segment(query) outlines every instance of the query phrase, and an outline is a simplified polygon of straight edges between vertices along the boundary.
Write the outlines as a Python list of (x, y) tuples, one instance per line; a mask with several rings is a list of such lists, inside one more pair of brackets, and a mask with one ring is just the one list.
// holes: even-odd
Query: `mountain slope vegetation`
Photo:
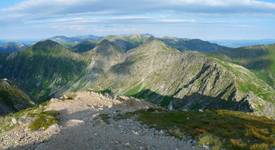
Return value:
[(81, 53), (86, 52), (94, 48), (95, 48), (95, 47), (97, 43), (98, 42), (92, 41), (85, 41), (83, 42), (82, 42), (78, 44), (73, 47), (72, 48), (73, 51), (76, 52)]
[(125, 55), (122, 49), (113, 43), (108, 40), (103, 40), (93, 49), (82, 54), (89, 60), (89, 64), (87, 67), (84, 75), (80, 78), (72, 85), (70, 84), (66, 86), (71, 89), (76, 89), (76, 90), (80, 88), (86, 87), (101, 76), (110, 69), (113, 65), (118, 64), (118, 63), (123, 61), (125, 56), (123, 55)]
[(210, 54), (215, 57), (219, 57), (220, 58), (243, 66), (253, 71), (256, 75), (274, 88), (275, 88), (275, 45), (258, 45), (260, 46), (241, 47), (243, 48), (231, 49), (229, 52), (228, 50), (224, 51), (219, 51), (221, 52)]
[(129, 50), (137, 47), (149, 40), (155, 38), (152, 35), (148, 34), (134, 34), (132, 35), (123, 35), (119, 36), (115, 35), (111, 35), (104, 38), (112, 42), (125, 51), (125, 52)]
[(167, 107), (171, 103), (176, 109), (197, 109), (204, 108), (229, 109), (245, 111), (249, 112), (254, 111), (260, 113), (273, 114), (274, 99), (275, 93), (273, 89), (247, 69), (243, 67), (214, 58), (208, 57), (202, 54), (195, 52), (181, 52), (175, 49), (167, 47), (165, 44), (158, 40), (152, 40), (135, 49), (133, 49), (127, 53), (126, 59), (122, 62), (111, 67), (107, 73), (105, 73), (96, 80), (92, 82), (84, 82), (86, 89), (90, 87), (99, 90), (104, 90), (109, 89), (118, 94), (142, 98)]
[(65, 46), (66, 47), (72, 47), (76, 46), (76, 45), (86, 41), (97, 41), (102, 39), (102, 37), (92, 35), (89, 35), (85, 36), (76, 36), (72, 37), (60, 36), (56, 36), (48, 39), (54, 41)]
[(153, 39), (157, 39), (160, 40), (170, 47), (175, 48), (181, 51), (189, 51), (210, 52), (217, 52), (217, 51), (226, 49), (227, 50), (231, 49), (217, 44), (206, 41), (205, 41), (198, 39), (191, 39), (172, 37), (154, 37), (153, 35), (147, 34), (132, 34), (128, 35), (111, 35), (104, 37), (100, 37), (89, 35), (91, 36), (73, 37), (57, 36), (50, 39), (57, 42), (76, 51), (87, 51), (91, 49), (95, 46), (95, 44), (105, 39), (110, 41), (119, 47), (126, 52), (143, 44)]
[[(236, 62), (244, 66), (235, 56), (239, 56), (243, 61), (243, 53), (236, 50), (232, 52), (227, 48), (214, 44), (198, 40), (188, 43), (192, 40), (167, 38), (158, 39), (148, 35), (137, 35), (135, 36), (110, 36), (103, 40), (95, 44), (93, 49), (88, 48), (80, 53), (76, 53), (55, 42), (50, 40), (42, 41), (23, 51), (13, 53), (7, 56), (3, 55), (3, 59), (0, 64), (2, 70), (0, 74), (0, 78), (7, 78), (15, 82), (32, 96), (37, 102), (41, 102), (55, 95), (60, 95), (66, 91), (75, 91), (92, 88), (98, 91), (110, 91), (116, 94), (131, 96), (147, 100), (165, 107), (170, 107), (183, 110), (188, 109), (226, 109), (243, 111), (248, 112), (255, 112), (259, 114), (274, 114), (274, 100), (275, 94), (274, 89), (256, 75), (259, 75), (256, 71), (252, 72), (244, 67), (229, 62)], [(116, 43), (118, 39), (134, 43), (136, 48), (128, 49)], [(192, 52), (201, 49), (206, 45), (205, 54), (198, 52)], [(181, 51), (168, 46), (177, 47), (182, 44)], [(251, 58), (255, 55), (260, 56), (257, 48), (257, 54), (249, 53)], [(196, 45), (197, 42), (202, 44)]]
[(191, 111), (187, 112), (179, 111), (166, 111), (152, 110), (150, 111), (139, 111), (132, 113), (128, 114), (128, 116), (135, 116), (140, 121), (148, 125), (148, 126), (162, 130), (166, 130), (170, 134), (178, 138), (182, 139), (186, 138), (186, 135), (194, 137), (197, 141), (199, 145), (209, 145), (212, 149), (243, 150), (267, 150), (274, 149), (275, 145), (274, 140), (274, 131), (275, 121), (264, 117), (250, 115), (246, 113), (223, 110), (207, 110), (203, 112), (199, 112)]
[(34, 104), (31, 100), (30, 97), (21, 90), (16, 86), (14, 85), (9, 81), (5, 79), (1, 79), (0, 82), (0, 115), (3, 115), (12, 112), (18, 111), (25, 108), (32, 106)]
[(36, 101), (41, 100), (45, 100), (57, 89), (79, 77), (85, 69), (87, 64), (84, 58), (77, 54), (72, 52), (61, 45), (57, 43), (50, 40), (45, 40), (47, 41), (42, 41), (23, 51), (13, 53), (8, 56), (4, 60), (1, 65), (2, 66), (0, 76), (2, 78), (7, 78), (15, 82), (32, 96)]
[(221, 50), (226, 50), (231, 49), (226, 47), (218, 45), (219, 44), (212, 43), (198, 39), (192, 39), (176, 38), (172, 38), (166, 37), (168, 38), (163, 37), (165, 38), (159, 38), (159, 40), (163, 41), (165, 44), (169, 46), (177, 49), (181, 51), (197, 51), (206, 53), (213, 52), (217, 52)]
[(231, 48), (229, 48), (205, 41), (197, 39), (190, 39), (171, 37), (163, 37), (161, 38), (155, 37), (149, 34), (135, 34), (131, 35), (126, 35), (116, 36), (116, 35), (104, 37), (107, 39), (111, 41), (122, 49), (126, 51), (137, 47), (149, 41), (154, 39), (162, 41), (164, 43), (168, 46), (177, 49), (181, 51), (190, 51), (209, 52), (216, 52), (220, 50), (226, 49), (226, 50)]

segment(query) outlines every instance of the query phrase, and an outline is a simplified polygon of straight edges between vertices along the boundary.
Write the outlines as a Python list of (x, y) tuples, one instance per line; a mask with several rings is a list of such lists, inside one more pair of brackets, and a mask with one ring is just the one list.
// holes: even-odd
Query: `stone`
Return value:
[(51, 97), (50, 102), (55, 102), (59, 100), (56, 98), (52, 98)]
[(203, 143), (202, 147), (207, 150), (209, 150), (209, 146), (204, 144)]
[(140, 134), (136, 131), (132, 130), (132, 133), (136, 135), (138, 135)]
[(123, 145), (130, 147), (130, 143), (128, 142)]
[(72, 119), (66, 122), (67, 126), (72, 126), (70, 127), (74, 126), (78, 126), (77, 125), (85, 123), (83, 120)]
[(17, 124), (17, 120), (14, 118), (12, 118), (11, 121), (13, 125)]
[(63, 99), (68, 99), (68, 96), (67, 95), (63, 95)]
[(61, 131), (60, 127), (56, 124), (52, 125), (46, 130), (46, 132), (51, 133), (57, 133)]
[(96, 113), (92, 115), (92, 117), (93, 119), (97, 117), (99, 114), (100, 113)]

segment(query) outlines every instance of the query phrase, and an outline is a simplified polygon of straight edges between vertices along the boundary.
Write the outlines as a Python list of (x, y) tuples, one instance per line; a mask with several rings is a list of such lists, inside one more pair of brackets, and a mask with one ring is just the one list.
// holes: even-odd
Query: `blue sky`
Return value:
[(57, 35), (65, 35), (69, 36), (94, 34), (95, 35), (125, 34), (140, 33), (149, 33), (158, 36), (173, 36), (189, 38), (198, 38), (208, 40), (213, 40), (232, 39), (236, 40), (257, 39), (275, 39), (275, 1), (271, 0), (4, 0), (0, 2), (0, 39), (16, 40), (23, 39), (41, 39)]

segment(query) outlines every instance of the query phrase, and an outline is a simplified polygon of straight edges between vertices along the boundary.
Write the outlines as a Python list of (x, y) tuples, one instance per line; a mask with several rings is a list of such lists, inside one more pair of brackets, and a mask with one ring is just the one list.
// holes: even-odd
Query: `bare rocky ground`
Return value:
[(161, 131), (149, 128), (146, 126), (133, 119), (121, 119), (119, 120), (112, 118), (122, 113), (136, 111), (134, 110), (145, 109), (152, 107), (156, 107), (151, 104), (143, 101), (139, 101), (131, 98), (123, 97), (116, 97), (114, 98), (91, 92), (78, 92), (72, 100), (52, 100), (46, 107), (47, 110), (55, 110), (60, 112), (59, 119), (60, 121), (58, 125), (57, 124), (50, 126), (47, 130), (31, 131), (28, 129), (27, 124), (24, 124), (0, 135), (0, 149), (12, 149), (49, 150), (83, 150), (88, 149), (103, 150), (108, 149), (121, 150), (126, 149), (143, 150), (161, 150), (172, 149), (187, 150), (198, 149), (194, 144), (192, 140), (180, 140), (168, 135), (165, 131)]

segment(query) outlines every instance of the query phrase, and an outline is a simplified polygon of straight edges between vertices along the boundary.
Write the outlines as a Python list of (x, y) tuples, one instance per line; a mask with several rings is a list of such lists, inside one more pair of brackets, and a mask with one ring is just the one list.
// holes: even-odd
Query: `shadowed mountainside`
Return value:
[(37, 43), (30, 48), (19, 52), (13, 53), (5, 57), (1, 62), (1, 67), (0, 78), (7, 78), (12, 81), (16, 83), (37, 101), (38, 100), (44, 100), (48, 98), (53, 91), (57, 89), (79, 77), (79, 76), (86, 68), (87, 64), (84, 58), (79, 55), (68, 50), (61, 45), (55, 42), (48, 40)]
[[(177, 98), (183, 101), (186, 96), (190, 96), (194, 94), (198, 94), (208, 97), (216, 97), (218, 103), (220, 98), (229, 104), (232, 102), (241, 102), (248, 103), (253, 111), (270, 115), (274, 114), (274, 98), (275, 94), (274, 89), (269, 86), (264, 82), (256, 77), (252, 72), (243, 67), (214, 58), (209, 58), (202, 54), (194, 52), (180, 52), (175, 49), (169, 48), (165, 44), (158, 40), (153, 40), (147, 42), (139, 47), (128, 52), (124, 61), (113, 66), (105, 73), (98, 77), (98, 79), (90, 82), (86, 82), (78, 81), (83, 85), (75, 84), (73, 90), (85, 88), (93, 88), (101, 90), (110, 89), (116, 94), (123, 95), (132, 96), (147, 89), (159, 94)], [(166, 103), (164, 104), (169, 104), (169, 100), (165, 99), (149, 97), (150, 100), (157, 104)], [(203, 103), (194, 99), (193, 103)], [(243, 112), (251, 108), (244, 107)], [(183, 102), (177, 102), (177, 104), (186, 104)], [(220, 108), (225, 107), (221, 103)], [(217, 104), (214, 108), (218, 108)]]
[(245, 47), (234, 49), (229, 50), (231, 51), (225, 50), (227, 51), (221, 51), (217, 53), (213, 53), (211, 54), (212, 56), (220, 58), (243, 66), (249, 69), (254, 72), (257, 76), (263, 80), (274, 88), (275, 86), (275, 45), (260, 45), (258, 46)]
[[(30, 48), (20, 52), (13, 53), (5, 57), (1, 62), (2, 71), (0, 77), (4, 78), (8, 78), (15, 82), (37, 101), (41, 102), (47, 99), (53, 95), (61, 95), (66, 91), (75, 91), (92, 88), (99, 90), (111, 89), (115, 94), (122, 95), (133, 96), (137, 94), (146, 95), (141, 93), (148, 90), (159, 95), (167, 96), (178, 99), (175, 103), (175, 108), (192, 108), (193, 104), (208, 105), (204, 108), (228, 108), (232, 107), (233, 110), (252, 111), (261, 114), (274, 114), (274, 100), (275, 94), (274, 89), (260, 79), (253, 73), (244, 67), (225, 61), (226, 59), (217, 55), (208, 56), (198, 52), (191, 52), (185, 49), (182, 52), (168, 46), (163, 42), (147, 35), (108, 37), (111, 40), (101, 40), (93, 49), (80, 53), (74, 53), (58, 43), (48, 40), (39, 42)], [(111, 42), (120, 39), (136, 41), (138, 47), (127, 51), (113, 42)], [(155, 96), (143, 97), (153, 102), (167, 107), (172, 99)], [(219, 49), (219, 45), (211, 45), (205, 52), (213, 52)], [(242, 57), (241, 53), (229, 53), (228, 49), (223, 49), (224, 54)], [(165, 38), (171, 40), (175, 40), (176, 44), (189, 41), (191, 40)], [(257, 54), (251, 53), (251, 58), (255, 56), (266, 55), (265, 52), (257, 52)], [(249, 105), (242, 107), (230, 105), (235, 102)], [(197, 49), (204, 47), (193, 43)], [(212, 44), (204, 41), (202, 45), (210, 45)], [(212, 98), (216, 98), (217, 103), (212, 103)], [(203, 96), (204, 101), (198, 99), (199, 96)], [(190, 46), (188, 43), (182, 47)], [(198, 39), (193, 42), (201, 42)], [(228, 107), (224, 106), (228, 103)]]
[(5, 79), (1, 80), (0, 81), (0, 115), (4, 115), (8, 113), (18, 111), (34, 105), (34, 104), (31, 100), (28, 95), (23, 92), (23, 91), (19, 89), (9, 81)]

